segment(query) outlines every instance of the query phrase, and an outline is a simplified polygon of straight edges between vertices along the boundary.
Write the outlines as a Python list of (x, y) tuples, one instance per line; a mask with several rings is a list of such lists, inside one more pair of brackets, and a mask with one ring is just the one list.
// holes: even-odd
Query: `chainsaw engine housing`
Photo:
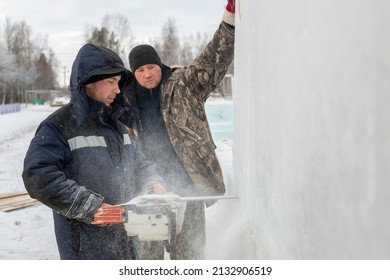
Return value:
[(150, 194), (137, 197), (122, 206), (125, 210), (125, 220), (124, 225), (127, 232), (128, 236), (138, 236), (140, 241), (161, 241), (165, 240), (169, 242), (169, 247), (174, 247), (176, 242), (176, 237), (181, 231), (184, 218), (184, 214), (186, 206), (186, 202), (180, 199), (180, 197), (176, 195), (158, 195)]

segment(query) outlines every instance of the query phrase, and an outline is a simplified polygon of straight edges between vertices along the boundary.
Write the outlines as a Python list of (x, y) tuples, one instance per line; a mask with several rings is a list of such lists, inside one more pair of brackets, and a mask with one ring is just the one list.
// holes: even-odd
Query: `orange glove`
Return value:
[(125, 220), (123, 216), (124, 209), (119, 205), (111, 205), (103, 202), (96, 212), (91, 223), (91, 224), (98, 225), (104, 225), (117, 224), (121, 223)]

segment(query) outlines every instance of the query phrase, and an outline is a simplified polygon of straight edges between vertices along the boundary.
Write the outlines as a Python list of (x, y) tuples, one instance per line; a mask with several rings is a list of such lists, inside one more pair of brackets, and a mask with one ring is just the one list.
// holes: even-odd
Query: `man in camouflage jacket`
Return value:
[[(167, 184), (169, 191), (182, 196), (217, 196), (225, 193), (222, 171), (215, 152), (215, 148), (205, 111), (205, 103), (212, 92), (221, 82), (233, 60), (235, 35), (234, 20), (234, 1), (229, 0), (221, 24), (205, 49), (188, 67), (180, 67), (174, 71), (162, 63), (159, 56), (154, 48), (148, 45), (138, 45), (129, 53), (130, 67), (137, 79), (124, 90), (127, 100), (136, 110), (136, 125), (129, 125), (138, 136), (141, 143), (143, 152), (148, 159), (155, 162), (159, 173)], [(205, 241), (205, 207), (204, 202), (188, 202), (182, 232), (178, 235), (176, 251), (171, 253), (171, 259), (202, 259)], [(163, 254), (153, 256), (145, 252), (141, 258), (163, 258)], [(157, 248), (152, 248), (155, 253)]]

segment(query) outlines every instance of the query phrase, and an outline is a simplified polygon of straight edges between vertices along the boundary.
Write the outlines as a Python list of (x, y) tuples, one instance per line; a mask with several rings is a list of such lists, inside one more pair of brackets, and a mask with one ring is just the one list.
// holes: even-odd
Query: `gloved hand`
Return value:
[(223, 21), (230, 25), (235, 26), (235, 0), (227, 0), (227, 3), (225, 12), (223, 16)]
[(106, 203), (102, 203), (95, 214), (91, 223), (91, 224), (96, 225), (104, 226), (107, 225), (116, 224), (124, 222), (123, 212), (124, 212), (123, 208), (119, 205), (111, 205)]
[(230, 0), (226, 1), (228, 2), (226, 6), (226, 10), (231, 13), (234, 14), (235, 14), (235, 0)]

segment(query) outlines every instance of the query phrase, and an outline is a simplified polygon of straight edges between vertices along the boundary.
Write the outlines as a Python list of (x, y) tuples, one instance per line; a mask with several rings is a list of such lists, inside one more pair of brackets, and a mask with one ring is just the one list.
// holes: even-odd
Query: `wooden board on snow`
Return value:
[(26, 191), (19, 191), (21, 192), (16, 192), (10, 193), (0, 194), (0, 211), (3, 212), (7, 212), (34, 205), (38, 203), (40, 203), (36, 200), (31, 198)]

